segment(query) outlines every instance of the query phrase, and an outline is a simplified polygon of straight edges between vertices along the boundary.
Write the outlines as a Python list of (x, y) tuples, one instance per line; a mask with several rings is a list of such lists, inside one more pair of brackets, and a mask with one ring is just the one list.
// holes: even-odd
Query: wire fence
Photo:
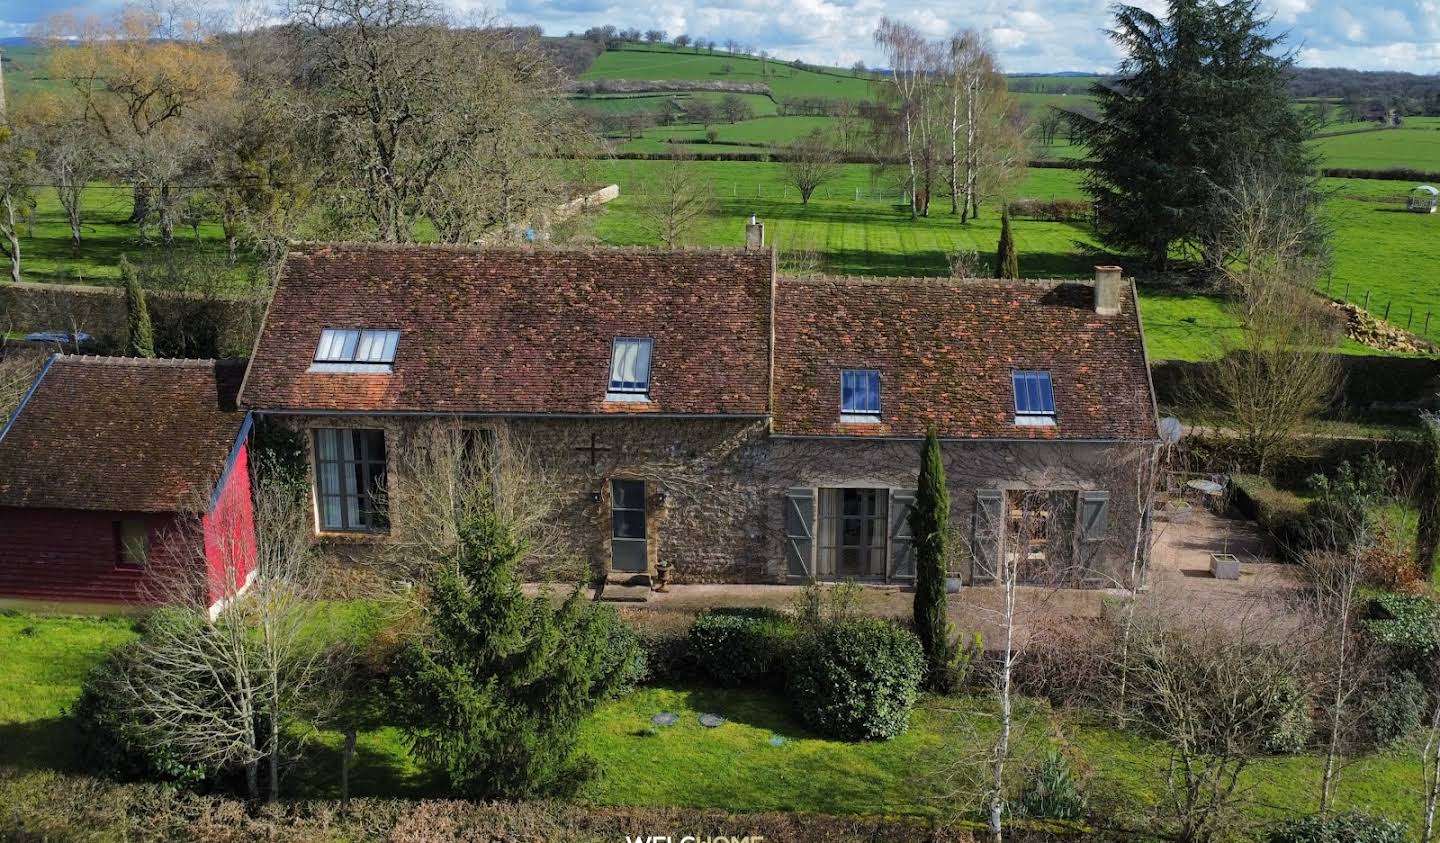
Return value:
[(1400, 328), (1428, 342), (1436, 342), (1432, 330), (1440, 335), (1440, 318), (1430, 309), (1421, 310), (1412, 303), (1397, 303), (1392, 294), (1385, 300), (1382, 307), (1373, 289), (1367, 288), (1362, 291), (1347, 281), (1337, 283), (1332, 273), (1327, 277), (1323, 290), (1325, 297), (1342, 303), (1355, 305), (1371, 316), (1396, 328)]

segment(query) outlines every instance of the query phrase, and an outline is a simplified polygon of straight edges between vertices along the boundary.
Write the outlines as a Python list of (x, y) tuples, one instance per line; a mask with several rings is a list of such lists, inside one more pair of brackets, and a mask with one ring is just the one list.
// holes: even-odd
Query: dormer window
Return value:
[(1055, 405), (1051, 377), (1049, 371), (1015, 370), (1012, 374), (1016, 415), (1015, 424), (1023, 426), (1053, 426), (1055, 422)]
[(653, 340), (649, 338), (618, 337), (613, 340), (610, 373), (606, 401), (649, 401), (650, 373), (653, 346)]
[(387, 373), (392, 372), (400, 331), (392, 329), (345, 329), (327, 328), (322, 331), (310, 372), (331, 373)]
[(880, 391), (880, 374), (878, 370), (845, 369), (841, 374), (841, 421), (847, 423), (879, 423), (881, 410)]

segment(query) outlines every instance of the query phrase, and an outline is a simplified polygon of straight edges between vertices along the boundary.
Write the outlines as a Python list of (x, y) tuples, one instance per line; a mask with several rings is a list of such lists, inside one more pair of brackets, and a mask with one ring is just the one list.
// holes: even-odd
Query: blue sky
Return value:
[[(723, 3), (669, 0), (447, 0), (460, 15), (487, 12), (515, 24), (539, 24), (551, 35), (608, 23), (621, 27), (660, 28), (672, 35), (683, 32), (723, 42), (731, 38), (786, 59), (801, 58), (811, 62), (848, 65), (858, 59), (874, 66), (880, 62), (870, 38), (877, 20), (885, 14), (907, 21), (932, 38), (940, 38), (960, 28), (973, 28), (988, 34), (1008, 72), (1103, 71), (1113, 68), (1117, 55), (1102, 33), (1109, 19), (1107, 0), (962, 0), (946, 3), (893, 0), (735, 0)], [(1289, 33), (1303, 65), (1440, 72), (1440, 0), (1263, 0), (1277, 27)], [(24, 35), (30, 26), (57, 11), (73, 9), (108, 10), (119, 4), (113, 0), (0, 0), (0, 35)], [(1140, 0), (1140, 5), (1158, 10), (1164, 6), (1155, 0)]]

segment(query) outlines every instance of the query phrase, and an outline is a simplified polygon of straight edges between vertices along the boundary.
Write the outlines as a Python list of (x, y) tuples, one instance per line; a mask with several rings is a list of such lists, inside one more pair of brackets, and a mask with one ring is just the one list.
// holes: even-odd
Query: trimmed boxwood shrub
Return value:
[(1324, 815), (1313, 815), (1285, 820), (1269, 833), (1266, 839), (1267, 843), (1402, 843), (1405, 839), (1405, 826), (1395, 821), (1362, 813), (1355, 812)]
[(792, 656), (788, 686), (789, 698), (800, 719), (816, 732), (829, 737), (850, 740), (885, 740), (905, 732), (925, 669), (923, 650), (913, 633), (876, 618), (857, 618), (828, 624), (806, 638)]
[(1304, 502), (1293, 494), (1277, 489), (1261, 476), (1247, 474), (1231, 475), (1230, 481), (1236, 506), (1247, 517), (1253, 520), (1271, 536), (1283, 557), (1293, 560), (1303, 554), (1307, 545), (1307, 522)]
[(781, 683), (788, 654), (797, 635), (797, 627), (793, 619), (777, 611), (763, 608), (718, 608), (701, 613), (690, 628), (688, 639), (689, 656), (699, 677), (724, 687), (740, 687)]

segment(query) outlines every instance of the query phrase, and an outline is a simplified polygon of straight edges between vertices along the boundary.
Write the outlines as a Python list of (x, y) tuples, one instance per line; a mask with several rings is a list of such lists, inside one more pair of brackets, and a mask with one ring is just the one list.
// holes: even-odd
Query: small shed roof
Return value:
[(235, 401), (244, 363), (203, 360), (176, 360), (55, 355), (0, 439), (0, 506), (55, 508), (131, 512), (191, 512), (219, 479), (244, 426), (245, 413), (236, 409)]

